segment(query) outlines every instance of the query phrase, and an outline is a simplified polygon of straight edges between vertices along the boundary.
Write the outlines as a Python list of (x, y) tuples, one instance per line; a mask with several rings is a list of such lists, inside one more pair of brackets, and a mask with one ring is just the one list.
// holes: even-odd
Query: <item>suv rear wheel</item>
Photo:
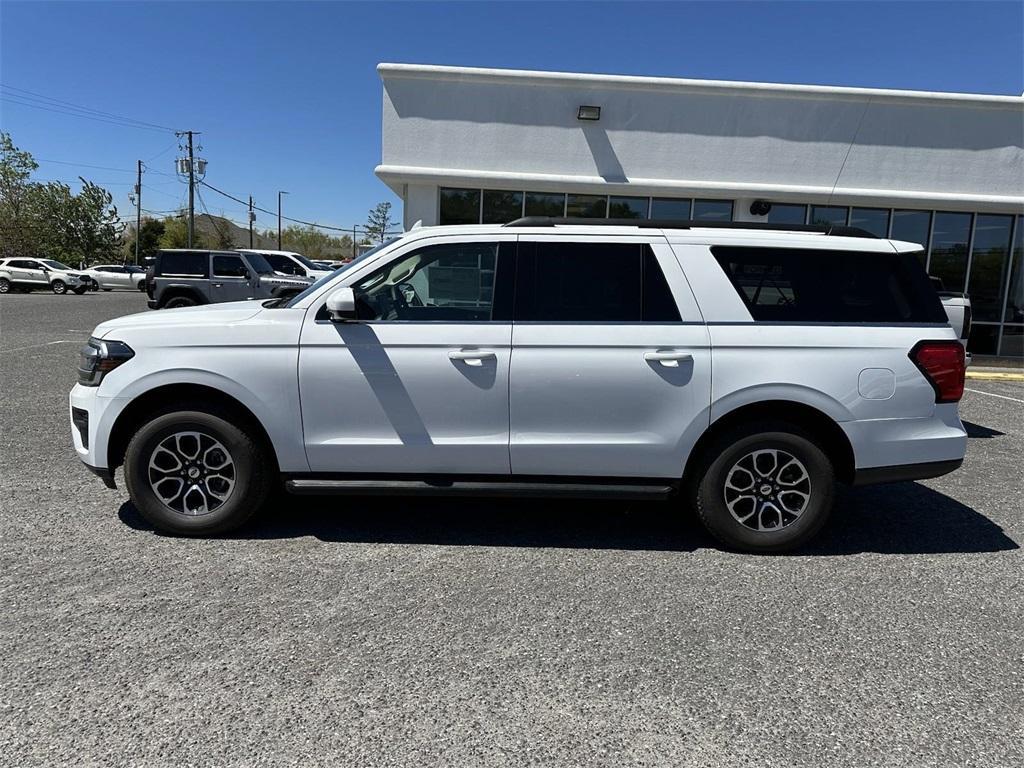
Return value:
[(816, 534), (825, 523), (832, 508), (835, 476), (831, 461), (814, 439), (795, 426), (783, 423), (765, 422), (738, 428), (714, 441), (707, 454), (709, 458), (695, 487), (695, 506), (703, 524), (716, 538), (736, 549), (753, 552), (776, 552), (797, 548)]
[(187, 296), (176, 296), (171, 298), (164, 304), (164, 308), (173, 308), (197, 306), (198, 302), (192, 298)]
[(271, 489), (273, 469), (266, 450), (259, 439), (245, 430), (202, 410), (176, 410), (158, 416), (141, 427), (128, 444), (124, 466), (125, 482), (132, 501), (144, 518), (160, 530), (178, 535), (201, 536), (221, 533), (240, 527), (264, 503)]

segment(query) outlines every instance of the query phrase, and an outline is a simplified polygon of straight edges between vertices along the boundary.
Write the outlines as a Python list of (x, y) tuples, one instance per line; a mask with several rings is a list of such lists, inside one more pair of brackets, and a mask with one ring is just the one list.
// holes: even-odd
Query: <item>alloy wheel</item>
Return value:
[(148, 480), (153, 493), (168, 508), (177, 513), (192, 516), (210, 514), (227, 502), (235, 488), (236, 476), (234, 460), (223, 444), (208, 434), (196, 431), (180, 431), (163, 438), (152, 451), (148, 466)]
[(803, 463), (792, 454), (780, 449), (763, 449), (750, 452), (735, 462), (727, 474), (724, 485), (725, 504), (733, 518), (742, 525), (755, 531), (772, 531), (787, 527), (797, 521), (805, 511), (810, 501), (811, 483), (809, 474)]

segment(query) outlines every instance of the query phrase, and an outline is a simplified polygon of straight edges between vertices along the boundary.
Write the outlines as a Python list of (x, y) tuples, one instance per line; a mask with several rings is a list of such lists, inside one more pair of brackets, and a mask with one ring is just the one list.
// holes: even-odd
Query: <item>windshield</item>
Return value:
[(254, 271), (259, 274), (270, 274), (274, 272), (273, 268), (263, 255), (249, 252), (245, 254), (245, 257)]
[(335, 270), (329, 274), (322, 277), (313, 283), (306, 289), (292, 298), (288, 303), (282, 306), (288, 307), (292, 307), (317, 290), (324, 284), (343, 272), (364, 261), (384, 248), (389, 246), (401, 238), (395, 237), (385, 241), (373, 248), (361, 254), (350, 262)]
[(291, 256), (300, 262), (304, 266), (308, 269), (316, 270), (317, 271), (323, 271), (315, 263), (303, 255), (296, 253), (292, 253)]
[(42, 260), (42, 263), (53, 269), (67, 271), (71, 269), (70, 267), (60, 262), (53, 260)]

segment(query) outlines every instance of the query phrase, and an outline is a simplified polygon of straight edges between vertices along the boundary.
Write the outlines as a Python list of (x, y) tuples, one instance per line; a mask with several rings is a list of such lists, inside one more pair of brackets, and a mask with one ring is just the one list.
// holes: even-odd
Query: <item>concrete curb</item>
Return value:
[(968, 370), (965, 378), (975, 380), (1002, 381), (1019, 381), (1024, 382), (1024, 373), (976, 370)]

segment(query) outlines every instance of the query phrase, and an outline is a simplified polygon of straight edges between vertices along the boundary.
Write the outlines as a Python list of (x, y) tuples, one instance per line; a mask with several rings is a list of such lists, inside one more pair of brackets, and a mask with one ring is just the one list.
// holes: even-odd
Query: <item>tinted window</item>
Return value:
[(609, 202), (609, 218), (642, 219), (646, 219), (648, 211), (648, 198), (642, 197), (618, 197), (612, 196)]
[(480, 222), (480, 191), (475, 189), (451, 189), (441, 188), (440, 193), (440, 225), (475, 224)]
[(852, 208), (850, 214), (850, 226), (857, 227), (869, 232), (877, 237), (884, 238), (888, 236), (889, 214), (888, 209), (858, 208)]
[(891, 239), (920, 244), (924, 250), (917, 252), (922, 264), (927, 264), (927, 256), (925, 252), (928, 247), (931, 222), (931, 213), (926, 211), (902, 210), (895, 210), (892, 217)]
[(261, 254), (275, 271), (283, 274), (304, 276), (305, 272), (300, 265), (295, 263), (293, 260), (286, 256), (277, 254)]
[(258, 274), (271, 274), (274, 270), (270, 264), (262, 254), (256, 253), (246, 253), (245, 259), (251, 269)]
[(934, 220), (929, 267), (930, 274), (940, 277), (948, 290), (960, 292), (964, 291), (967, 266), (967, 257), (972, 215), (968, 213), (936, 212)]
[(540, 242), (520, 244), (517, 270), (515, 319), (522, 321), (559, 322), (672, 322), (680, 319), (668, 286), (653, 254), (647, 246), (635, 244), (571, 243)]
[[(1016, 221), (1016, 229), (1011, 257), (1012, 261), (1005, 312), (1003, 318), (1005, 322), (1024, 323), (1024, 218), (1018, 217)], [(1006, 334), (1011, 333), (1019, 336), (1020, 330), (1011, 331), (1007, 328), (1004, 332), (1004, 348)]]
[(203, 277), (208, 276), (209, 263), (209, 256), (207, 252), (169, 251), (158, 254), (159, 269), (156, 274), (163, 275), (173, 275)]
[(783, 204), (773, 203), (771, 209), (767, 215), (767, 223), (778, 224), (801, 225), (805, 224), (807, 213), (807, 205)]
[(12, 260), (8, 262), (8, 266), (12, 268), (25, 269), (39, 269), (38, 265), (34, 262), (25, 260)]
[(353, 286), (359, 317), (366, 320), (431, 321), (486, 321), (492, 319), (498, 248), (498, 243), (450, 243), (421, 248), (396, 259), (365, 277)]
[(483, 193), (483, 212), (482, 219), (483, 223), (506, 223), (522, 217), (523, 201), (523, 194), (519, 192), (486, 190)]
[(565, 215), (565, 194), (528, 192), (525, 195), (525, 216), (540, 216), (561, 217)]
[(810, 216), (810, 224), (815, 225), (847, 225), (847, 207), (825, 206), (812, 206)]
[(246, 277), (247, 270), (244, 263), (240, 257), (228, 255), (215, 255), (213, 258), (213, 272), (215, 277)]
[(691, 217), (691, 201), (687, 199), (661, 198), (652, 198), (651, 207), (651, 219), (674, 220), (689, 220)]
[(607, 215), (607, 198), (604, 196), (568, 194), (566, 212), (566, 217), (599, 218), (605, 218)]
[(723, 221), (731, 221), (733, 217), (733, 205), (732, 201), (713, 200), (695, 200), (693, 210), (693, 220), (700, 220)]
[(976, 218), (970, 269), (967, 291), (971, 299), (974, 320), (989, 321), (999, 321), (1001, 315), (1013, 218), (1009, 216), (978, 214)]
[(799, 322), (947, 322), (947, 317), (917, 257), (913, 253), (897, 254), (770, 248), (741, 248), (718, 246), (711, 250), (755, 320)]

